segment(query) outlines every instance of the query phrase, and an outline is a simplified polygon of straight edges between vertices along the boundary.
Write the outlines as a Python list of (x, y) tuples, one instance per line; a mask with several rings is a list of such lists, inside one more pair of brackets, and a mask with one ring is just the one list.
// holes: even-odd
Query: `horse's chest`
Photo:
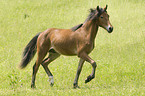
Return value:
[(93, 43), (90, 43), (86, 44), (85, 48), (86, 46), (85, 50), (88, 54), (89, 53), (94, 49), (94, 44)]
[(82, 44), (79, 44), (78, 49), (79, 49), (78, 52), (86, 52), (88, 55), (94, 48), (94, 44), (89, 42), (86, 42)]

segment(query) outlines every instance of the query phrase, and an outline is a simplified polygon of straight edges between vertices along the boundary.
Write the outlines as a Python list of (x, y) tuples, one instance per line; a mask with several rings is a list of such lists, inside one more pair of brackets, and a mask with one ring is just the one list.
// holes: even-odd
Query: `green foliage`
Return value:
[[(109, 1), (103, 0), (0, 0), (0, 66), (0, 95), (5, 96), (9, 96), (16, 95), (21, 96), (25, 95), (30, 96), (32, 95), (37, 96), (42, 95), (59, 96), (63, 95), (70, 96), (97, 96), (101, 95), (106, 96), (116, 96), (121, 95), (132, 96), (141, 96), (145, 95), (145, 29), (144, 25), (145, 21), (144, 17), (145, 17), (145, 0), (113, 0)], [(96, 38), (96, 47), (90, 55), (97, 63), (98, 67), (97, 66), (96, 76), (94, 80), (87, 84), (84, 83), (85, 79), (91, 72), (91, 66), (89, 63), (85, 63), (82, 71), (80, 76), (79, 83), (80, 89), (73, 89), (73, 81), (75, 77), (79, 59), (76, 57), (70, 57), (62, 56), (52, 63), (49, 67), (53, 74), (55, 83), (53, 87), (50, 87), (47, 76), (45, 72), (41, 66), (37, 74), (36, 83), (37, 89), (34, 90), (30, 88), (31, 81), (32, 67), (36, 59), (36, 55), (31, 63), (23, 70), (18, 69), (17, 67), (20, 62), (23, 49), (33, 36), (35, 36), (37, 33), (53, 27), (58, 28), (70, 28), (80, 23), (84, 22), (88, 14), (89, 8), (94, 8), (99, 4), (102, 8), (107, 4), (108, 6), (108, 12), (110, 16), (110, 20), (113, 26), (114, 26), (114, 30), (112, 34), (108, 34), (104, 29), (100, 28), (98, 34)]]

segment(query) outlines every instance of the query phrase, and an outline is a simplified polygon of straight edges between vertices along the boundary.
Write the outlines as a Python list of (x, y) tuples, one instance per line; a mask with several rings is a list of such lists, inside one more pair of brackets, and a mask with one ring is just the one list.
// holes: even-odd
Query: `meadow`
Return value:
[[(0, 95), (3, 96), (57, 96), (119, 96), (145, 96), (145, 0), (0, 0)], [(107, 3), (108, 5), (108, 13), (110, 16), (110, 20), (114, 28), (113, 33), (109, 34), (104, 29), (100, 28), (95, 41), (95, 47), (90, 55), (96, 62), (98, 66), (96, 72), (96, 77), (90, 82), (86, 84), (84, 83), (86, 78), (91, 72), (92, 68), (90, 64), (86, 62), (83, 67), (79, 80), (80, 89), (73, 89), (73, 83), (77, 69), (78, 63), (79, 60), (77, 56), (68, 57), (66, 56), (62, 56), (50, 64), (49, 67), (52, 72), (54, 76), (54, 87), (49, 86), (48, 77), (41, 65), (37, 74), (36, 83), (37, 89), (33, 90), (30, 86), (31, 83), (32, 67), (36, 59), (36, 55), (34, 58), (26, 68), (22, 70), (18, 68), (23, 50), (30, 40), (34, 36), (39, 32), (42, 32), (48, 28), (62, 28), (67, 29), (72, 27), (80, 23), (84, 22), (87, 17), (90, 8), (94, 8), (98, 5), (104, 8)]]

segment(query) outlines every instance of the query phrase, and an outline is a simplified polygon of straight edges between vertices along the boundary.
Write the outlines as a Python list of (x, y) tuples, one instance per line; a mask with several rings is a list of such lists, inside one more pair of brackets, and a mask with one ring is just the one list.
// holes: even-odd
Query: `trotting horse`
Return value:
[[(53, 86), (54, 83), (53, 76), (48, 67), (48, 66), (50, 63), (61, 55), (65, 55), (70, 56), (77, 55), (80, 59), (76, 75), (76, 78), (75, 76), (73, 87), (76, 88), (78, 87), (78, 81), (80, 73), (81, 73), (82, 67), (85, 61), (89, 62), (92, 66), (92, 73), (86, 78), (85, 83), (90, 82), (95, 76), (95, 71), (97, 66), (95, 61), (88, 56), (88, 55), (94, 48), (94, 44), (96, 35), (99, 27), (101, 27), (105, 29), (110, 33), (113, 31), (113, 27), (110, 22), (109, 20), (109, 16), (107, 13), (107, 6), (106, 4), (105, 8), (101, 8), (98, 6), (94, 9), (90, 9), (90, 13), (89, 15), (83, 24), (80, 24), (70, 29), (63, 29), (51, 28), (41, 33), (39, 33), (34, 37), (32, 39), (28, 44), (24, 50), (22, 59), (20, 64), (20, 68), (23, 68), (27, 66), (27, 64), (32, 60), (37, 50), (37, 58), (36, 62), (33, 67), (32, 79), (31, 86), (33, 88), (35, 88), (35, 82), (36, 74), (41, 63), (49, 78), (50, 85)], [(48, 53), (50, 54), (48, 56), (45, 60), (44, 58), (47, 54)]]

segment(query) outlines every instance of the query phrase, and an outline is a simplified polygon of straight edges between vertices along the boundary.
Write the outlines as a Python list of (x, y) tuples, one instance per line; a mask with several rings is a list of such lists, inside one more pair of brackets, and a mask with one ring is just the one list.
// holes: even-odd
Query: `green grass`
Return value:
[[(113, 0), (109, 1), (103, 0), (1, 0), (0, 3), (0, 69), (0, 96), (10, 96), (15, 95), (22, 96), (26, 95), (27, 96), (41, 96), (39, 95), (60, 96), (64, 95), (67, 96), (101, 96), (99, 95), (108, 96), (123, 96), (121, 95), (130, 96), (145, 96), (145, 26), (144, 28), (145, 20), (145, 0)], [(103, 7), (108, 3), (108, 12), (110, 16), (110, 20), (113, 26), (114, 26), (114, 30), (112, 34), (108, 34), (105, 30), (100, 28), (96, 38), (96, 47), (90, 55), (97, 63), (96, 78), (87, 84), (84, 83), (85, 79), (91, 72), (91, 66), (88, 62), (84, 64), (82, 72), (80, 76), (79, 83), (80, 89), (73, 89), (73, 81), (75, 77), (79, 59), (76, 57), (70, 57), (62, 56), (54, 62), (49, 66), (54, 76), (55, 84), (53, 87), (50, 87), (47, 76), (45, 72), (41, 66), (37, 74), (36, 83), (37, 89), (34, 90), (30, 88), (31, 81), (32, 67), (36, 59), (36, 56), (28, 66), (23, 70), (18, 69), (18, 65), (21, 59), (21, 55), (23, 50), (26, 45), (34, 35), (47, 29), (52, 27), (59, 28), (70, 28), (84, 21), (88, 14), (88, 10), (99, 5)]]

